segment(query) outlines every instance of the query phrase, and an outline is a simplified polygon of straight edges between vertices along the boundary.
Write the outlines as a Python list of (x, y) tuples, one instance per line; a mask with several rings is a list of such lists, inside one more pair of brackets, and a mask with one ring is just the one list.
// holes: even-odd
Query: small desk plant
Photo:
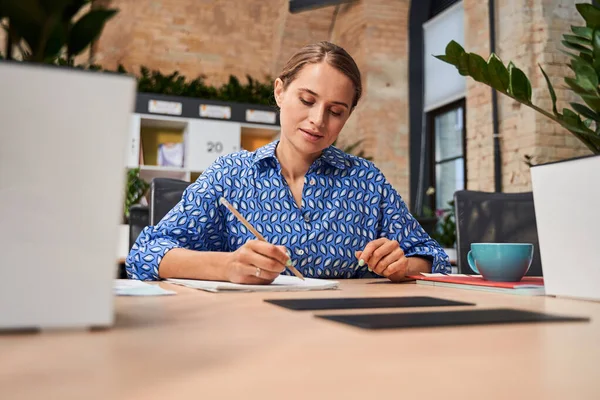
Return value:
[(591, 4), (581, 3), (576, 5), (578, 11), (586, 22), (586, 26), (571, 26), (572, 34), (564, 34), (562, 44), (569, 50), (563, 51), (570, 59), (569, 65), (575, 77), (565, 77), (564, 81), (569, 88), (581, 98), (582, 102), (570, 102), (571, 108), (563, 108), (562, 113), (556, 108), (557, 97), (552, 84), (544, 69), (540, 66), (549, 90), (553, 106), (552, 111), (545, 110), (532, 103), (532, 89), (530, 81), (524, 73), (511, 62), (506, 66), (496, 54), (492, 53), (487, 60), (476, 54), (466, 52), (460, 44), (452, 41), (446, 46), (446, 54), (435, 57), (455, 66), (461, 75), (470, 77), (531, 108), (556, 122), (570, 132), (578, 139), (594, 154), (600, 154), (600, 93), (598, 89), (600, 77), (600, 8)]
[(454, 212), (454, 201), (449, 201), (447, 210), (441, 209), (436, 210), (436, 215), (438, 220), (431, 237), (440, 244), (448, 255), (451, 261), (456, 262), (457, 255), (455, 246), (456, 244), (456, 224)]

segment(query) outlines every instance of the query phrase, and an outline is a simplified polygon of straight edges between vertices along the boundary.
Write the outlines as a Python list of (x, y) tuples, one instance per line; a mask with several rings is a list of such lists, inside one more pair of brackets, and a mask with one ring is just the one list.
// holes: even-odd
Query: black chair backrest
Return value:
[(149, 225), (149, 210), (148, 206), (137, 204), (130, 207), (129, 212), (129, 248), (131, 248), (141, 232), (145, 227)]
[(454, 196), (457, 234), (457, 243), (458, 273), (472, 274), (473, 272), (468, 265), (467, 258), (471, 243), (532, 243), (534, 247), (534, 257), (527, 275), (536, 276), (541, 276), (542, 272), (534, 205), (532, 193), (493, 193), (463, 190), (455, 192)]
[(190, 184), (190, 182), (177, 179), (165, 178), (155, 178), (151, 181), (150, 190), (150, 202), (149, 200), (150, 225), (156, 225), (181, 199), (183, 192)]

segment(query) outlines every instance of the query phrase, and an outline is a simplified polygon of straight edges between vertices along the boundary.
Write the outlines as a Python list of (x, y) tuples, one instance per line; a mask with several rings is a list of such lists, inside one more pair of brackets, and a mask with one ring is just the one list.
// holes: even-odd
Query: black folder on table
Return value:
[(455, 306), (472, 306), (475, 304), (431, 297), (371, 297), (349, 298), (312, 298), (290, 299), (267, 299), (266, 302), (290, 309), (303, 311), (310, 310), (314, 311), (319, 310), (348, 309), (385, 308), (424, 307)]
[(321, 315), (317, 315), (317, 317), (365, 329), (386, 329), (454, 326), (520, 323), (563, 322), (587, 322), (590, 318), (557, 315), (512, 309), (471, 309), (469, 310), (423, 312), (372, 314)]

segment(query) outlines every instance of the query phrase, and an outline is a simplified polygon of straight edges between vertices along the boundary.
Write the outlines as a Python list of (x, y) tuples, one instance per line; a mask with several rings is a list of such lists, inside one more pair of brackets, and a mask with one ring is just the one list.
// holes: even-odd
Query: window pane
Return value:
[(435, 154), (436, 162), (456, 157), (463, 156), (463, 109), (460, 107), (439, 115), (435, 117), (434, 127), (435, 137)]
[(455, 191), (464, 189), (464, 184), (465, 180), (464, 175), (464, 157), (451, 161), (440, 163), (436, 165), (436, 209), (449, 209), (448, 202), (452, 200)]
[[(434, 54), (444, 54), (447, 43), (452, 40), (464, 46), (465, 38), (465, 10), (461, 1), (441, 14), (423, 24), (424, 54), (424, 109), (428, 112), (466, 96), (466, 77), (458, 74), (454, 66), (441, 62), (430, 55)], [(415, 0), (416, 3), (423, 0)]]

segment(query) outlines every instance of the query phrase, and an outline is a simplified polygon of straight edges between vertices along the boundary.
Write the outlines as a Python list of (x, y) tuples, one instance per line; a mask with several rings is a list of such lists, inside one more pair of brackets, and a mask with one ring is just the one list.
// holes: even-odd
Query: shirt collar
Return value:
[[(333, 146), (329, 146), (328, 148), (324, 149), (321, 156), (316, 161), (321, 161), (326, 163), (333, 167), (343, 170), (348, 167), (347, 154)], [(276, 140), (260, 148), (255, 151), (254, 163), (258, 163), (263, 160), (270, 159), (275, 159), (275, 150), (280, 140)]]

